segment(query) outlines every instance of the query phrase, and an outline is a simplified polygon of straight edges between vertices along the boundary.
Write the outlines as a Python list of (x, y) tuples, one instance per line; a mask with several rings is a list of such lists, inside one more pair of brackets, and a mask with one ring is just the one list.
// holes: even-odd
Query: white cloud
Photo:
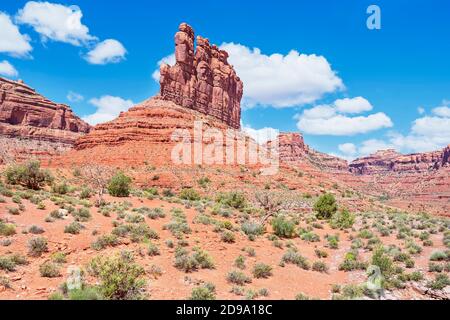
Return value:
[(4, 60), (5, 61), (0, 62), (0, 75), (2, 75), (10, 77), (16, 77), (18, 76), (18, 72), (13, 65), (11, 65), (8, 61)]
[(84, 98), (81, 94), (71, 91), (69, 91), (67, 95), (67, 98), (69, 101), (74, 103), (83, 101), (84, 99)]
[(359, 156), (366, 156), (374, 153), (381, 150), (394, 149), (396, 147), (392, 144), (386, 143), (385, 141), (377, 139), (368, 139), (370, 140), (363, 141), (361, 145), (358, 149), (358, 152)]
[(103, 65), (109, 63), (117, 63), (124, 59), (127, 52), (125, 48), (119, 41), (112, 39), (107, 39), (97, 44), (94, 49), (88, 52), (85, 58), (89, 63), (94, 64), (98, 64)]
[(88, 27), (81, 23), (82, 12), (78, 6), (66, 6), (54, 3), (29, 1), (18, 13), (16, 17), (16, 22), (23, 24), (27, 24), (33, 27), (35, 31), (41, 35), (43, 41), (50, 40), (63, 42), (78, 46), (88, 43), (89, 41), (96, 40), (95, 36), (90, 35)]
[(269, 127), (265, 127), (261, 129), (255, 129), (248, 125), (243, 125), (242, 127), (242, 131), (244, 131), (244, 132), (258, 143), (263, 144), (268, 141), (272, 140), (272, 141), (276, 140), (279, 134), (279, 130)]
[(422, 107), (418, 107), (417, 110), (417, 112), (421, 115), (425, 113), (425, 109)]
[(32, 49), (29, 37), (21, 34), (17, 26), (12, 23), (10, 16), (2, 12), (0, 12), (0, 52), (8, 53), (14, 56), (26, 56)]
[(96, 112), (90, 115), (83, 117), (83, 120), (87, 122), (92, 125), (109, 121), (114, 119), (123, 111), (127, 111), (134, 103), (130, 100), (121, 99), (123, 98), (107, 95), (98, 98), (94, 98), (88, 101), (97, 108)]
[[(243, 106), (249, 108), (257, 105), (268, 106), (279, 108), (296, 106), (313, 102), (321, 98), (327, 93), (331, 93), (344, 88), (343, 82), (332, 69), (327, 60), (322, 56), (301, 54), (294, 50), (285, 55), (279, 54), (265, 55), (257, 48), (251, 49), (243, 45), (231, 43), (224, 43), (219, 47), (229, 53), (229, 61), (234, 67), (238, 75), (244, 83), (244, 89)], [(174, 54), (159, 60), (158, 65), (164, 62), (170, 65), (175, 63)], [(152, 74), (154, 80), (159, 82), (159, 69)]]
[(433, 109), (432, 112), (436, 115), (442, 117), (450, 117), (450, 107), (446, 106), (441, 106)]
[(319, 105), (309, 109), (304, 110), (302, 114), (296, 114), (297, 126), (301, 131), (309, 134), (318, 135), (328, 135), (339, 136), (360, 134), (384, 128), (388, 128), (393, 126), (391, 119), (385, 114), (380, 112), (366, 116), (361, 116), (351, 117), (346, 115), (346, 113), (359, 113), (373, 109), (372, 105), (365, 99), (361, 97), (350, 99), (339, 99), (330, 105)]
[(152, 74), (152, 78), (157, 82), (159, 82), (160, 78), (160, 72), (159, 67), (164, 63), (169, 65), (172, 66), (176, 63), (175, 54), (171, 54), (163, 58), (157, 63), (158, 67), (158, 69), (153, 72)]
[(351, 143), (349, 143), (339, 144), (338, 148), (342, 153), (348, 156), (351, 156), (356, 154), (357, 152), (357, 148), (355, 144)]
[(362, 97), (354, 97), (356, 98), (351, 98), (339, 99), (334, 102), (335, 107), (337, 111), (344, 113), (350, 113), (354, 114), (372, 110), (373, 108), (369, 101)]
[(279, 108), (296, 106), (313, 102), (321, 98), (325, 93), (331, 93), (344, 88), (343, 83), (326, 59), (322, 56), (301, 54), (293, 49), (286, 55), (276, 53), (269, 56), (264, 54), (257, 48), (251, 49), (241, 44), (225, 43), (219, 47), (229, 53), (229, 61), (235, 68), (238, 75), (244, 82), (244, 93), (243, 106), (250, 107), (257, 105), (270, 106)]

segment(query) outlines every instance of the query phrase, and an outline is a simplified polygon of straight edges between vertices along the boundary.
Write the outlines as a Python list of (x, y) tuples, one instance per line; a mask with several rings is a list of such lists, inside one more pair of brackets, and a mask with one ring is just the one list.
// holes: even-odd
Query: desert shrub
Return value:
[(196, 300), (200, 301), (207, 300), (215, 300), (216, 298), (215, 293), (215, 289), (208, 285), (203, 285), (192, 289), (191, 295), (188, 300)]
[(267, 278), (271, 276), (272, 274), (272, 267), (266, 264), (262, 263), (258, 263), (254, 266), (253, 271), (253, 276), (256, 278)]
[(442, 290), (446, 287), (450, 285), (450, 279), (447, 274), (439, 274), (437, 275), (436, 275), (434, 280), (427, 283), (427, 287), (434, 290)]
[(185, 254), (180, 254), (176, 255), (175, 260), (174, 266), (178, 269), (183, 271), (187, 273), (194, 271), (198, 269), (199, 265), (198, 261), (192, 256), (191, 256), (187, 253), (183, 253)]
[(171, 189), (164, 189), (162, 193), (163, 196), (165, 197), (169, 197), (169, 198), (174, 196), (175, 195)]
[(35, 190), (39, 190), (41, 188), (47, 183), (51, 182), (53, 179), (49, 171), (40, 169), (40, 162), (36, 161), (29, 161), (24, 164), (13, 165), (8, 167), (5, 171), (6, 179), (8, 183), (15, 185), (21, 185), (27, 188)]
[(440, 273), (444, 270), (444, 266), (440, 264), (432, 262), (429, 262), (428, 269), (429, 272), (435, 272)]
[(216, 202), (239, 210), (245, 208), (245, 207), (247, 203), (246, 199), (243, 193), (237, 192), (228, 192), (226, 193), (219, 193), (216, 198)]
[(234, 271), (229, 272), (227, 275), (227, 281), (234, 284), (240, 285), (244, 285), (247, 283), (251, 283), (251, 278), (245, 275), (243, 272), (234, 270)]
[(89, 209), (82, 207), (72, 213), (76, 221), (82, 222), (86, 222), (87, 221), (91, 218), (91, 214), (89, 210)]
[(374, 250), (371, 260), (371, 264), (379, 267), (382, 274), (388, 281), (390, 277), (391, 277), (394, 271), (394, 267), (392, 259), (387, 255), (384, 248), (381, 245), (377, 247)]
[(235, 236), (231, 231), (225, 230), (227, 231), (223, 231), (221, 235), (221, 239), (223, 242), (230, 243), (234, 243), (235, 241)]
[(68, 193), (69, 191), (69, 187), (66, 182), (61, 182), (63, 183), (57, 183), (52, 185), (52, 192), (57, 194), (64, 195)]
[(141, 224), (133, 224), (127, 225), (127, 229), (128, 228), (131, 241), (136, 242), (140, 242), (145, 241), (151, 239), (155, 239), (153, 240), (159, 239), (159, 236), (157, 232), (149, 227), (148, 225), (144, 223), (139, 223)]
[(314, 210), (316, 213), (316, 217), (320, 219), (331, 219), (336, 212), (337, 210), (337, 205), (335, 197), (331, 194), (328, 193), (321, 196), (319, 198), (315, 203), (314, 206)]
[(83, 288), (70, 290), (68, 293), (68, 298), (69, 300), (78, 301), (103, 300), (103, 298), (96, 287), (88, 286), (84, 286)]
[(247, 236), (252, 237), (258, 236), (263, 234), (265, 230), (263, 225), (257, 222), (253, 221), (246, 221), (241, 225), (241, 229)]
[(124, 174), (124, 173), (120, 171), (113, 176), (109, 182), (107, 189), (109, 194), (116, 197), (127, 197), (130, 195), (131, 185), (132, 179)]
[(359, 232), (358, 237), (364, 239), (370, 239), (374, 237), (374, 235), (371, 231), (367, 229), (364, 229)]
[(83, 229), (83, 225), (76, 221), (69, 224), (70, 225), (65, 226), (64, 231), (64, 233), (67, 233), (75, 235), (75, 234), (79, 234), (82, 229)]
[(60, 210), (54, 210), (50, 212), (50, 217), (54, 219), (63, 219), (64, 215), (63, 214)]
[(349, 210), (345, 208), (344, 208), (339, 211), (333, 216), (331, 221), (330, 224), (333, 228), (347, 229), (352, 227), (355, 221), (355, 216), (349, 212)]
[(449, 259), (449, 258), (445, 252), (440, 251), (436, 251), (435, 253), (434, 251), (430, 257), (430, 261), (443, 261)]
[(311, 231), (307, 232), (301, 233), (300, 238), (305, 241), (308, 242), (319, 242), (320, 240), (320, 236)]
[(365, 270), (367, 267), (367, 263), (360, 261), (358, 257), (358, 252), (356, 251), (349, 251), (351, 252), (347, 252), (342, 263), (339, 266), (339, 270), (347, 271), (360, 270)]
[(29, 255), (34, 257), (38, 257), (42, 255), (43, 253), (48, 251), (47, 241), (48, 240), (42, 237), (36, 237), (31, 239), (28, 242)]
[(312, 268), (313, 271), (321, 272), (325, 272), (324, 273), (328, 272), (328, 266), (322, 261), (317, 261), (313, 263)]
[(61, 264), (66, 263), (66, 254), (65, 254), (61, 252), (57, 252), (53, 254), (52, 254), (51, 258), (54, 263), (56, 263)]
[(195, 201), (200, 200), (201, 198), (199, 194), (195, 189), (191, 188), (183, 188), (180, 192), (179, 194), (179, 198), (184, 200)]
[(145, 286), (146, 282), (144, 279), (145, 271), (140, 265), (136, 264), (133, 256), (131, 252), (123, 251), (114, 256), (104, 257), (102, 256), (96, 257), (89, 263), (88, 272), (99, 279), (100, 283), (98, 287), (99, 291), (104, 298), (110, 300), (139, 300), (145, 298), (142, 292)]
[(245, 252), (246, 252), (249, 257), (254, 257), (256, 256), (256, 252), (254, 248), (250, 247), (246, 247), (242, 250)]
[(16, 266), (19, 265), (26, 265), (28, 262), (25, 257), (19, 254), (11, 254), (13, 255), (1, 256), (0, 257), (0, 270), (11, 271), (11, 272), (16, 270)]
[(203, 177), (198, 180), (198, 182), (199, 186), (203, 188), (206, 188), (211, 181), (208, 177)]
[(305, 270), (309, 270), (310, 269), (310, 265), (307, 259), (301, 255), (293, 249), (288, 249), (286, 253), (282, 256), (281, 262), (283, 263), (287, 263), (294, 264), (301, 268)]
[(160, 255), (160, 251), (157, 245), (151, 242), (147, 245), (147, 254), (150, 256), (155, 256)]
[(240, 269), (245, 269), (245, 257), (242, 255), (240, 255), (235, 259), (234, 266)]
[(104, 249), (109, 246), (113, 247), (119, 244), (119, 241), (116, 235), (111, 234), (109, 235), (103, 235), (97, 238), (91, 245), (91, 247), (95, 250), (99, 251)]
[(295, 300), (304, 301), (313, 300), (313, 299), (303, 293), (299, 293), (295, 296)]
[(212, 258), (208, 252), (199, 248), (194, 248), (193, 258), (196, 260), (200, 268), (205, 269), (214, 269), (215, 267), (214, 262)]
[(318, 249), (315, 249), (315, 253), (318, 258), (326, 258), (328, 257), (328, 253), (326, 251)]
[(29, 233), (37, 235), (37, 234), (41, 234), (45, 232), (46, 231), (42, 228), (38, 226), (34, 225), (32, 225), (28, 230)]
[(161, 208), (153, 208), (155, 209), (150, 209), (147, 213), (148, 218), (152, 219), (163, 218), (166, 216), (163, 209)]
[(93, 193), (93, 191), (91, 189), (87, 188), (83, 188), (80, 193), (80, 199), (88, 199), (92, 197)]
[(46, 262), (42, 264), (41, 264), (39, 268), (40, 274), (42, 277), (51, 278), (59, 277), (60, 275), (60, 273), (59, 266), (54, 263), (50, 262)]
[(288, 220), (282, 216), (278, 216), (272, 220), (272, 227), (275, 234), (280, 237), (287, 238), (292, 238), (295, 234), (295, 225), (293, 221)]
[(139, 213), (131, 213), (126, 215), (125, 221), (129, 223), (140, 223), (145, 221), (145, 219), (143, 215)]
[(10, 236), (15, 234), (16, 232), (15, 226), (13, 224), (7, 223), (4, 222), (0, 220), (0, 235), (3, 236)]
[(18, 215), (20, 214), (20, 210), (17, 208), (7, 208), (9, 214), (14, 215)]
[(327, 243), (328, 241), (327, 246), (332, 249), (338, 249), (339, 245), (339, 236), (337, 235), (327, 235), (326, 237)]

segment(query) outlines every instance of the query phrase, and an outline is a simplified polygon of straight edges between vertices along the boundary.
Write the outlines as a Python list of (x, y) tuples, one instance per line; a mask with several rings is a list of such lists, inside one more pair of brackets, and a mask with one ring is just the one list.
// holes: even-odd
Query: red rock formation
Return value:
[(33, 89), (23, 83), (0, 78), (0, 135), (10, 137), (27, 138), (46, 141), (69, 144), (73, 144), (75, 140), (83, 134), (89, 132), (90, 126), (75, 115), (68, 106), (61, 104), (57, 104), (47, 99), (39, 94)]
[(279, 142), (279, 147), (280, 161), (288, 164), (295, 165), (307, 161), (316, 167), (328, 171), (348, 171), (348, 166), (347, 161), (324, 153), (322, 153), (310, 148), (304, 141), (303, 136), (299, 133), (281, 133), (278, 138)]
[(372, 155), (358, 159), (357, 159), (350, 164), (350, 171), (355, 174), (362, 175), (384, 174), (388, 174), (392, 172), (407, 173), (422, 173), (439, 169), (445, 166), (450, 166), (450, 145), (441, 151), (440, 151), (403, 155), (393, 150), (389, 150), (379, 151)]
[(240, 117), (241, 113), (240, 104), (243, 93), (243, 84), (232, 67), (227, 61), (228, 53), (214, 45), (210, 45), (209, 40), (198, 36), (196, 49), (194, 53), (194, 31), (189, 25), (183, 23), (179, 26), (179, 30), (175, 36), (175, 51), (176, 63), (173, 67), (166, 64), (161, 65), (160, 92), (162, 98), (173, 102), (179, 105), (193, 109), (205, 114), (210, 115), (224, 122), (233, 128), (240, 129)]

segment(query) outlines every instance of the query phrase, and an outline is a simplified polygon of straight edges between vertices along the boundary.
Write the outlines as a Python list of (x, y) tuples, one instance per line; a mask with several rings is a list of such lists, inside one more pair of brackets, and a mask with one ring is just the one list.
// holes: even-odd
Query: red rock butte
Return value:
[(54, 103), (41, 95), (21, 81), (11, 81), (0, 77), (0, 135), (12, 138), (18, 137), (51, 142), (57, 142), (67, 144), (73, 144), (77, 138), (90, 131), (91, 127), (74, 114), (68, 105)]
[(174, 66), (162, 64), (160, 70), (160, 94), (163, 99), (171, 101), (181, 106), (193, 109), (204, 114), (210, 115), (224, 122), (232, 128), (239, 129), (241, 113), (240, 103), (243, 93), (243, 83), (237, 75), (233, 67), (227, 61), (228, 53), (209, 43), (208, 39), (197, 36), (196, 47), (194, 49), (194, 31), (187, 23), (181, 23), (175, 37), (175, 54), (176, 62)]

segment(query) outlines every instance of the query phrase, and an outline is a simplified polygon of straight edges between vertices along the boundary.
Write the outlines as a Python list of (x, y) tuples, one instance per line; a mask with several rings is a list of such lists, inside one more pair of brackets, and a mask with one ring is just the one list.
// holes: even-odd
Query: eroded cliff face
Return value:
[(33, 89), (23, 83), (0, 78), (0, 135), (12, 138), (25, 138), (58, 143), (73, 144), (77, 138), (90, 131), (90, 126), (75, 115), (69, 107), (65, 105), (55, 103), (51, 101), (39, 94)]
[(393, 150), (389, 150), (379, 151), (372, 155), (363, 158), (357, 159), (350, 164), (350, 171), (355, 174), (362, 175), (384, 174), (395, 173), (424, 173), (442, 168), (450, 166), (450, 145), (439, 151), (403, 155)]
[(227, 61), (228, 53), (209, 43), (208, 39), (197, 36), (197, 45), (194, 49), (194, 31), (189, 25), (183, 23), (179, 26), (179, 30), (175, 36), (175, 52), (176, 62), (174, 66), (163, 64), (160, 69), (160, 94), (163, 99), (171, 101), (181, 106), (189, 108), (214, 117), (224, 122), (232, 128), (239, 129), (241, 112), (240, 103), (243, 93), (243, 84), (232, 66)]
[(288, 164), (295, 165), (306, 161), (318, 168), (327, 171), (348, 171), (348, 164), (345, 160), (323, 153), (317, 151), (309, 147), (304, 141), (303, 136), (299, 133), (294, 133), (282, 133), (278, 136), (279, 144), (280, 161)]

